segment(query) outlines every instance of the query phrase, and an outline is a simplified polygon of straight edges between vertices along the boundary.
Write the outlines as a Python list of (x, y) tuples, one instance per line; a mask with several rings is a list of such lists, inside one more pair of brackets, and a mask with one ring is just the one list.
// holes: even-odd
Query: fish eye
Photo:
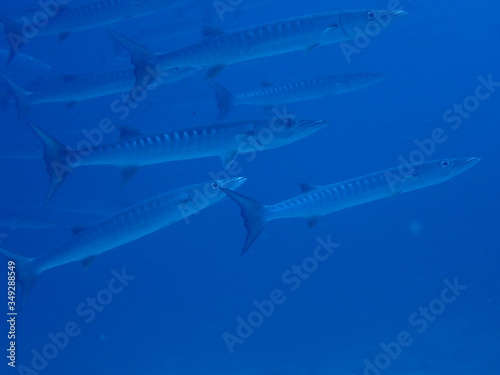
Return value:
[(450, 164), (451, 163), (447, 160), (443, 160), (442, 162), (441, 160), (441, 167), (443, 168), (447, 168)]
[(376, 13), (373, 11), (371, 10), (367, 12), (367, 16), (369, 20), (373, 20), (376, 19)]
[(211, 187), (215, 190), (217, 190), (220, 186), (218, 182), (215, 181), (211, 183)]
[(293, 124), (293, 120), (289, 118), (287, 118), (283, 120), (283, 124), (286, 129), (288, 129), (292, 128)]

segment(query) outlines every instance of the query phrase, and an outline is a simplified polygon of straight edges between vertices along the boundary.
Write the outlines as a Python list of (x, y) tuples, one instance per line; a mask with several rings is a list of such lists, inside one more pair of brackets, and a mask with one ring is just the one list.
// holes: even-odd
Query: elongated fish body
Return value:
[(46, 270), (72, 262), (81, 261), (84, 267), (88, 266), (96, 256), (120, 246), (145, 236), (190, 216), (216, 203), (225, 196), (219, 189), (224, 188), (236, 189), (245, 182), (246, 178), (238, 177), (224, 180), (217, 180), (186, 187), (159, 195), (136, 204), (92, 225), (77, 231), (68, 241), (49, 253), (36, 258), (25, 258), (0, 248), (0, 252), (8, 258), (15, 260), (19, 279), (23, 285), (24, 291), (23, 300), (25, 300), (37, 276)]
[(160, 70), (168, 69), (177, 66), (197, 66), (210, 67), (209, 77), (213, 77), (223, 66), (249, 60), (301, 50), (311, 50), (318, 46), (341, 42), (352, 39), (371, 22), (376, 23), (378, 28), (386, 27), (391, 20), (405, 14), (405, 11), (386, 11), (358, 10), (356, 11), (334, 12), (303, 16), (243, 29), (225, 32), (212, 30), (202, 42), (172, 52), (163, 54), (156, 54), (119, 34), (113, 33), (114, 37), (131, 53), (131, 60), (135, 67), (136, 80), (140, 82), (147, 73), (147, 66), (155, 66)]
[(361, 89), (377, 83), (386, 78), (387, 74), (373, 73), (361, 73), (355, 74), (335, 75), (331, 76), (281, 84), (265, 87), (257, 90), (233, 94), (223, 87), (213, 82), (209, 82), (215, 92), (219, 111), (219, 119), (224, 117), (234, 106), (241, 105), (252, 105), (263, 106), (276, 105), (309, 100), (320, 98), (331, 95), (349, 92)]
[(230, 165), (239, 153), (252, 152), (280, 147), (298, 140), (319, 130), (326, 126), (329, 122), (321, 120), (297, 120), (292, 117), (280, 119), (245, 120), (241, 121), (215, 124), (160, 133), (150, 134), (142, 133), (126, 128), (122, 129), (123, 136), (115, 142), (96, 146), (90, 150), (82, 150), (68, 151), (64, 146), (34, 125), (29, 125), (44, 145), (44, 159), (46, 163), (50, 181), (50, 186), (47, 201), (51, 198), (67, 174), (61, 172), (71, 170), (82, 165), (112, 165), (121, 167), (124, 181), (128, 180), (135, 172), (139, 166), (214, 156), (220, 156), (226, 168)]
[[(173, 66), (193, 66), (194, 62), (199, 61), (196, 65), (209, 67), (213, 66), (233, 64), (238, 62), (312, 48), (318, 45), (326, 45), (352, 39), (356, 31), (343, 28), (352, 26), (342, 24), (344, 12), (330, 12), (332, 13), (319, 14), (293, 18), (286, 20), (214, 35), (208, 37), (200, 43), (177, 51), (156, 56), (161, 68), (166, 69)], [(370, 21), (370, 11), (358, 11), (360, 20), (365, 24)], [(393, 17), (399, 13), (393, 13), (388, 17)]]
[[(135, 85), (135, 80), (133, 72), (126, 70), (94, 75), (72, 75), (64, 76), (59, 79), (38, 84), (39, 90), (28, 91), (22, 88), (8, 78), (5, 77), (14, 95), (18, 112), (18, 125), (24, 121), (32, 106), (43, 103), (65, 102), (70, 104), (90, 99), (129, 91)], [(151, 87), (171, 83), (187, 77), (195, 73), (201, 69), (197, 67), (173, 68)]]
[[(158, 12), (169, 9), (182, 3), (184, 0), (103, 0), (74, 7), (70, 6), (65, 6), (51, 7), (47, 14), (50, 18), (45, 26), (39, 28), (37, 35), (63, 34), (112, 24), (123, 20), (142, 16)], [(30, 14), (24, 16), (29, 20)]]
[(245, 220), (245, 225), (248, 231), (248, 235), (243, 249), (243, 253), (247, 251), (267, 223), (273, 220), (297, 217), (306, 218), (312, 226), (324, 215), (358, 205), (434, 185), (445, 181), (463, 172), (479, 162), (480, 158), (466, 158), (434, 161), (426, 162), (419, 165), (399, 167), (390, 169), (334, 184), (325, 186), (301, 185), (303, 192), (295, 197), (272, 205), (263, 205), (239, 194), (226, 189), (222, 190), (240, 205), (241, 213)]
[[(25, 71), (33, 69), (37, 69), (43, 72), (53, 69), (50, 65), (32, 56), (21, 53), (18, 53), (17, 58), (17, 63), (9, 67), (9, 69), (3, 69), (6, 73), (13, 69), (17, 69), (19, 70), (24, 69)], [(0, 49), (0, 66), (6, 65), (11, 51), (4, 49)]]
[(59, 34), (63, 32), (70, 32), (93, 28), (112, 24), (127, 19), (134, 18), (166, 10), (181, 4), (184, 0), (104, 0), (75, 7), (68, 7), (62, 8), (46, 26), (41, 29), (41, 35), (54, 34)]
[(21, 46), (29, 41), (25, 36), (27, 31), (32, 37), (44, 35), (59, 34), (60, 40), (66, 39), (69, 34), (73, 32), (112, 24), (123, 20), (147, 15), (167, 10), (180, 4), (185, 0), (103, 0), (75, 7), (62, 6), (56, 2), (47, 6), (42, 14), (47, 17), (47, 21), (42, 28), (33, 25), (33, 19), (40, 18), (38, 10), (21, 18), (22, 22), (10, 19), (4, 16), (0, 16), (0, 22), (5, 25), (4, 32), (11, 46), (11, 49), (7, 64), (11, 62)]
[(61, 225), (48, 220), (42, 219), (34, 216), (17, 213), (4, 212), (0, 212), (0, 227), (7, 228), (13, 230), (22, 228), (27, 229), (45, 229)]

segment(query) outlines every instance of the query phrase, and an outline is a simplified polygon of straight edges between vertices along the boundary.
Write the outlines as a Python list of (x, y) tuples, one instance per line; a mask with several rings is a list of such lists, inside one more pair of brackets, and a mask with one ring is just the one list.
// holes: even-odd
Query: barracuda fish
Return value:
[[(10, 68), (24, 69), (26, 71), (33, 68), (42, 70), (43, 71), (47, 71), (52, 69), (52, 66), (32, 56), (20, 53), (18, 53), (17, 58), (17, 62), (16, 66), (11, 66)], [(10, 54), (10, 50), (0, 49), (0, 65), (6, 65)]]
[(380, 73), (361, 73), (353, 74), (337, 75), (271, 86), (257, 90), (237, 94), (233, 94), (228, 90), (215, 82), (209, 81), (210, 86), (214, 89), (219, 111), (218, 119), (222, 119), (231, 111), (234, 106), (241, 105), (254, 105), (267, 107), (272, 106), (321, 98), (326, 96), (354, 91), (373, 85), (385, 79), (389, 75)]
[(207, 29), (205, 33), (206, 38), (199, 43), (173, 52), (162, 54), (157, 54), (137, 43), (115, 32), (110, 32), (130, 53), (137, 82), (142, 82), (143, 78), (150, 74), (151, 67), (155, 67), (156, 71), (160, 71), (178, 66), (198, 66), (209, 67), (208, 77), (212, 78), (226, 65), (301, 50), (311, 50), (321, 45), (336, 43), (352, 39), (371, 22), (375, 22), (381, 28), (386, 26), (394, 19), (407, 13), (403, 11), (375, 10), (359, 10), (355, 11), (334, 12), (308, 15), (239, 30), (225, 32), (221, 30)]
[(23, 288), (22, 300), (24, 304), (38, 276), (45, 271), (72, 262), (80, 261), (86, 269), (97, 256), (105, 252), (138, 239), (197, 213), (214, 204), (225, 196), (219, 190), (223, 188), (236, 189), (247, 180), (242, 177), (228, 179), (212, 181), (186, 187), (171, 191), (143, 201), (87, 227), (78, 229), (68, 241), (47, 254), (39, 257), (29, 258), (15, 254), (0, 247), (0, 253), (9, 259), (15, 261), (17, 276)]
[[(44, 146), (44, 158), (49, 176), (50, 185), (46, 200), (49, 201), (64, 179), (74, 168), (84, 165), (112, 165), (120, 167), (122, 174), (122, 183), (127, 182), (136, 172), (139, 166), (216, 156), (220, 156), (227, 169), (239, 153), (247, 153), (276, 148), (289, 144), (316, 132), (326, 126), (329, 122), (322, 120), (298, 120), (288, 117), (280, 119), (244, 120), (236, 122), (220, 123), (160, 133), (150, 134), (142, 133), (130, 128), (121, 128), (122, 134), (121, 138), (113, 142), (82, 151), (78, 150), (70, 151), (63, 145), (55, 140), (42, 130), (31, 124), (29, 126), (41, 140)], [(272, 136), (268, 138), (270, 131)]]
[[(63, 6), (56, 2), (42, 6), (32, 15), (26, 15), (21, 18), (22, 23), (0, 15), (0, 22), (5, 25), (4, 31), (11, 48), (7, 64), (10, 63), (20, 48), (35, 36), (58, 34), (61, 41), (65, 39), (73, 32), (112, 24), (123, 20), (147, 15), (167, 10), (183, 3), (184, 0), (104, 0), (75, 7)], [(46, 23), (42, 26), (37, 26), (33, 18), (38, 12), (46, 16)]]
[[(69, 107), (80, 101), (129, 91), (135, 83), (134, 73), (128, 70), (123, 70), (114, 72), (92, 75), (67, 75), (56, 80), (40, 83), (38, 91), (29, 91), (22, 88), (5, 76), (4, 77), (10, 87), (15, 99), (18, 112), (18, 125), (23, 123), (27, 116), (32, 106), (43, 103), (66, 102)], [(185, 67), (181, 68), (174, 68), (168, 71), (150, 87), (153, 87), (170, 83), (183, 79), (198, 72), (201, 68), (197, 67)]]
[(0, 227), (7, 228), (13, 230), (22, 228), (27, 229), (45, 229), (60, 226), (60, 224), (33, 216), (18, 213), (0, 212)]
[(398, 195), (402, 193), (411, 191), (438, 184), (454, 177), (462, 173), (479, 162), (479, 158), (470, 158), (454, 159), (425, 162), (419, 165), (405, 167), (405, 172), (400, 167), (386, 170), (330, 185), (323, 186), (301, 185), (302, 193), (290, 199), (271, 205), (264, 205), (229, 189), (221, 189), (241, 207), (241, 212), (248, 234), (242, 251), (243, 255), (247, 251), (269, 221), (280, 219), (299, 217), (307, 219), (310, 227), (316, 224), (324, 215), (369, 202)]

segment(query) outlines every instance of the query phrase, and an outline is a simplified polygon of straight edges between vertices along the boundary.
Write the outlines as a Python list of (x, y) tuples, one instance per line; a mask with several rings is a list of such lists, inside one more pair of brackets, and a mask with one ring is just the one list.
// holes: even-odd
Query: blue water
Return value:
[[(237, 205), (227, 199), (193, 217), (190, 223), (180, 222), (141, 239), (101, 255), (84, 274), (75, 262), (41, 274), (16, 325), (17, 372), (21, 374), (260, 374), (264, 375), (399, 374), (499, 374), (500, 362), (498, 219), (500, 92), (495, 89), (454, 128), (443, 117), (449, 109), (474, 95), (482, 79), (500, 80), (500, 3), (491, 0), (426, 2), (401, 0), (400, 8), (410, 12), (382, 32), (348, 62), (338, 44), (237, 64), (226, 68), (215, 80), (236, 92), (256, 89), (261, 81), (281, 82), (343, 73), (382, 72), (391, 74), (384, 82), (356, 92), (286, 106), (289, 112), (303, 118), (328, 119), (333, 125), (295, 144), (261, 153), (249, 164), (241, 156), (242, 175), (249, 179), (238, 191), (268, 204), (298, 194), (298, 183), (327, 184), (393, 167), (417, 149), (415, 141), (429, 138), (436, 128), (442, 128), (448, 138), (428, 158), (482, 157), (481, 163), (456, 178), (439, 185), (328, 215), (311, 229), (299, 218), (270, 223), (244, 258), (239, 255), (246, 234)], [(208, 180), (210, 171), (222, 170), (218, 158), (196, 160), (143, 167), (127, 185), (119, 189), (119, 171), (105, 166), (80, 168), (69, 176), (53, 199), (53, 205), (88, 207), (92, 201), (109, 207), (137, 202), (165, 191)], [(201, 16), (198, 7), (121, 22), (110, 28), (132, 37), (146, 29), (191, 19), (193, 29), (207, 24), (227, 30), (309, 13), (333, 10), (387, 8), (387, 1), (270, 1), (258, 7), (249, 7), (245, 0), (220, 21), (210, 2)], [(76, 33), (60, 44), (55, 36), (35, 37), (22, 51), (52, 66), (52, 70), (1, 71), (17, 81), (35, 80), (42, 76), (101, 72), (131, 67), (125, 52), (116, 57), (105, 27)], [(186, 80), (155, 90), (123, 123), (147, 131), (178, 128), (213, 122), (218, 110), (202, 73)], [(51, 211), (41, 208), (49, 184), (42, 160), (0, 160), (1, 186), (0, 211), (31, 213), (73, 227), (96, 221), (100, 216), (74, 212)], [(28, 118), (66, 144), (75, 145), (81, 138), (80, 130), (93, 128), (106, 116), (120, 123), (109, 106), (116, 97), (109, 96), (82, 102), (68, 110), (63, 103), (36, 105)], [(3, 230), (1, 246), (27, 256), (40, 256), (62, 243), (72, 234), (66, 229), (59, 227), (43, 230)], [(2, 111), (1, 147), (17, 145), (39, 151), (42, 147), (28, 127), (15, 128), (16, 112), (12, 104)], [(320, 262), (299, 283), (286, 283), (288, 272), (313, 254), (320, 238), (341, 244), (327, 260)], [(104, 297), (110, 281), (124, 269), (133, 279), (103, 307), (89, 308), (87, 298)], [(198, 41), (197, 33), (186, 33), (149, 46), (162, 53)], [(226, 119), (268, 116), (258, 107), (236, 107)], [(228, 346), (223, 337), (238, 337), (238, 325), (250, 318), (254, 326)], [(263, 315), (256, 306), (273, 297), (276, 303)], [(16, 373), (2, 354), (0, 374)], [(8, 348), (7, 323), (2, 323), (2, 353)], [(7, 311), (6, 285), (0, 293), (1, 310)], [(6, 279), (7, 263), (2, 258), (0, 275)], [(61, 349), (52, 345), (53, 334), (62, 340)], [(62, 332), (69, 329), (74, 336), (64, 340)], [(453, 293), (449, 283), (463, 285)], [(209, 97), (206, 104), (196, 100)], [(0, 48), (9, 48), (3, 39)]]

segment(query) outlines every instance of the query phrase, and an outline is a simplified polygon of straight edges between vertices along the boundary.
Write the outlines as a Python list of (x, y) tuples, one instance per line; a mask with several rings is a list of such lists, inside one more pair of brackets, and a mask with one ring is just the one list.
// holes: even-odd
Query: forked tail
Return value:
[(13, 96), (15, 100), (16, 106), (18, 113), (18, 119), (17, 124), (18, 126), (22, 124), (26, 118), (31, 108), (30, 96), (32, 93), (22, 88), (15, 83), (10, 79), (4, 75), (4, 78), (8, 84), (12, 92)]
[(217, 104), (219, 111), (218, 115), (217, 120), (221, 120), (231, 111), (234, 106), (234, 97), (232, 93), (228, 90), (220, 85), (212, 81), (208, 81), (209, 84), (213, 89), (215, 93)]
[(157, 67), (156, 54), (152, 51), (138, 43), (120, 34), (113, 31), (109, 31), (116, 41), (126, 49), (130, 53), (131, 62), (134, 66), (134, 74), (136, 79), (135, 86), (130, 90), (137, 89), (140, 91), (144, 90), (155, 81), (159, 74)]
[(49, 201), (67, 176), (72, 170), (72, 169), (66, 160), (67, 152), (64, 146), (41, 129), (32, 124), (28, 124), (28, 125), (43, 143), (44, 151), (44, 160), (46, 164), (46, 168), (49, 178), (49, 189), (46, 197), (45, 204)]
[(0, 247), (0, 253), (15, 264), (9, 264), (9, 272), (14, 271), (15, 275), (15, 279), (21, 284), (22, 289), (21, 304), (21, 308), (25, 305), (34, 284), (35, 284), (38, 274), (33, 264), (33, 260), (36, 258), (28, 258), (8, 251)]
[(246, 253), (250, 247), (267, 224), (271, 219), (269, 217), (267, 206), (264, 205), (247, 197), (228, 189), (222, 188), (220, 189), (225, 193), (241, 207), (241, 215), (244, 219), (244, 224), (247, 230), (247, 236), (242, 251), (242, 255)]
[(22, 46), (28, 42), (28, 39), (23, 36), (23, 32), (21, 24), (12, 20), (7, 17), (0, 15), (0, 21), (4, 26), (4, 32), (8, 43), (10, 47), (10, 53), (7, 60), (6, 65), (9, 65), (18, 52)]

